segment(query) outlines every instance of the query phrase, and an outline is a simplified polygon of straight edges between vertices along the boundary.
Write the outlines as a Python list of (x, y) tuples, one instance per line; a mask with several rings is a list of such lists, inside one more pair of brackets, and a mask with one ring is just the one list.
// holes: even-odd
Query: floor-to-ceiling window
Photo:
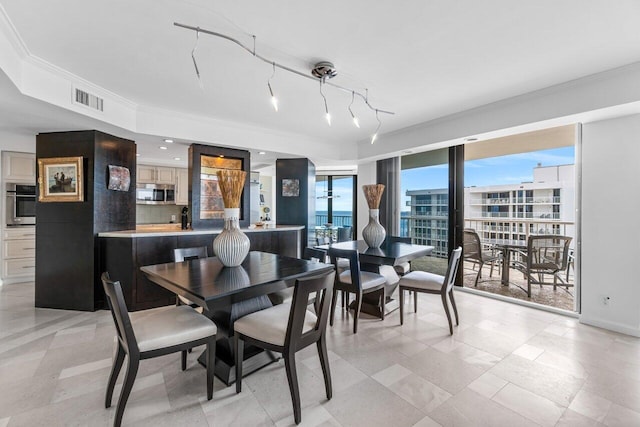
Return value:
[(431, 256), (418, 259), (412, 262), (412, 270), (422, 270), (442, 274), (446, 272), (448, 252), (449, 220), (448, 221), (449, 175), (448, 155), (449, 149), (437, 150), (405, 156), (401, 158), (401, 186), (402, 196), (400, 226), (400, 235), (412, 237), (412, 243), (435, 246)]
[(332, 241), (351, 239), (355, 225), (356, 212), (354, 196), (356, 193), (356, 177), (352, 175), (316, 175), (316, 223), (319, 228), (319, 235), (326, 234), (330, 237)]

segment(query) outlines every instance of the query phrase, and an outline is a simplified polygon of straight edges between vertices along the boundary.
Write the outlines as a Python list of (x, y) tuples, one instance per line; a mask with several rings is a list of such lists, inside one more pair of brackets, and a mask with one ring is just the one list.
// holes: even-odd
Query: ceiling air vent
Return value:
[(102, 112), (103, 110), (103, 99), (97, 96), (76, 88), (75, 91), (75, 102), (84, 105)]

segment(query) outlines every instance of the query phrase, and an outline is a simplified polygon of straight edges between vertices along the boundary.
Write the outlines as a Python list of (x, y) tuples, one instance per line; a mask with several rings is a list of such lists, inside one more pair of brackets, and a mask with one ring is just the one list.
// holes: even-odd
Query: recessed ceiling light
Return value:
[(261, 151), (257, 154), (261, 155), (265, 155), (267, 153), (263, 151)]
[(221, 154), (222, 155), (219, 155), (220, 158), (224, 158), (225, 156)]
[(469, 138), (465, 138), (465, 141), (470, 142), (476, 141), (479, 139), (477, 138), (471, 137)]
[(137, 152), (136, 157), (140, 157), (140, 154), (138, 153)]
[(182, 159), (179, 157), (174, 157), (174, 160), (178, 161)]
[(414, 152), (411, 150), (405, 150), (401, 153), (406, 154), (410, 154)]
[(164, 142), (167, 143), (172, 143), (175, 142), (171, 139), (164, 139)]
[(167, 150), (167, 147), (165, 146), (160, 146), (159, 148), (162, 150)]

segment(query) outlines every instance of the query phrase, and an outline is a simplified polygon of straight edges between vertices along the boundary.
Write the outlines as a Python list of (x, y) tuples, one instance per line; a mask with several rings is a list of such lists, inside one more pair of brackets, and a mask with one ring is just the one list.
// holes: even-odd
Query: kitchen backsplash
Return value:
[(175, 223), (181, 223), (181, 211), (184, 206), (176, 205), (143, 205), (141, 204), (136, 206), (136, 224), (152, 224), (171, 223), (171, 215), (175, 215)]

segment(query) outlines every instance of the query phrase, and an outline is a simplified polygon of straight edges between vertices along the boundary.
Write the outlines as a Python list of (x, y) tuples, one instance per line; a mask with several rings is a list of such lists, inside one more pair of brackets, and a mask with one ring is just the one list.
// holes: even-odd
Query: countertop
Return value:
[[(136, 230), (128, 230), (98, 233), (98, 237), (121, 238), (163, 237), (167, 236), (192, 235), (219, 234), (223, 229), (181, 230), (180, 224), (160, 224), (158, 225), (141, 225), (136, 227)], [(243, 232), (247, 233), (266, 232), (295, 231), (304, 229), (306, 227), (299, 225), (271, 225), (267, 227), (263, 226), (252, 228), (242, 228)]]

